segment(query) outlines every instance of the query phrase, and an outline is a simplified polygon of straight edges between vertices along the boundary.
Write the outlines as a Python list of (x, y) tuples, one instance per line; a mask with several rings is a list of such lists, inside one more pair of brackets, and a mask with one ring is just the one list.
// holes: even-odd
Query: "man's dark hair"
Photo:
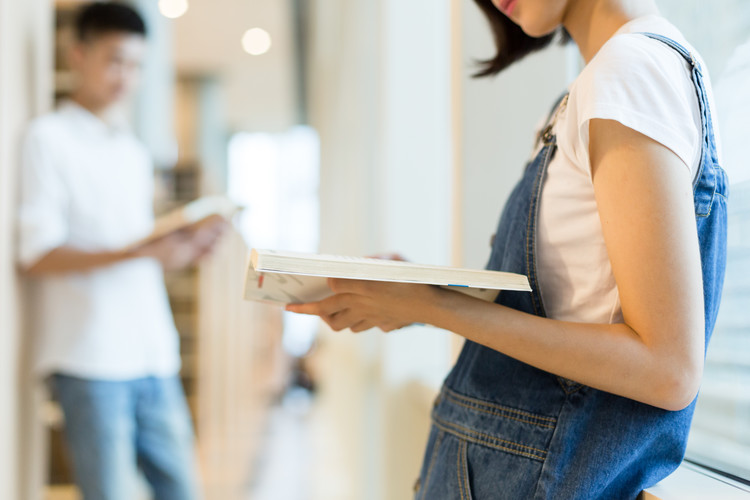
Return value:
[(75, 33), (79, 41), (87, 41), (100, 35), (115, 32), (139, 35), (145, 37), (147, 32), (144, 20), (137, 11), (125, 4), (116, 2), (95, 2), (81, 8), (77, 15), (75, 25)]
[[(474, 0), (488, 19), (492, 31), (496, 49), (496, 55), (491, 58), (479, 61), (480, 69), (473, 76), (478, 77), (494, 76), (532, 52), (545, 48), (557, 37), (559, 33), (554, 33), (538, 38), (527, 35), (523, 30), (500, 11), (496, 7), (491, 0)], [(570, 39), (569, 34), (561, 27), (559, 35), (562, 43), (567, 43)]]

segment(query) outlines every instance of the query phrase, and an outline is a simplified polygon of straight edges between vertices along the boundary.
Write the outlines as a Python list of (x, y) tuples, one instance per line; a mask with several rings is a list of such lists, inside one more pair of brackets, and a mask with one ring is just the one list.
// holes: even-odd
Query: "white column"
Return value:
[[(381, 2), (318, 0), (315, 5), (316, 16), (311, 61), (311, 120), (322, 136), (321, 174), (321, 247), (323, 251), (357, 254), (394, 250), (418, 262), (450, 264), (452, 247), (453, 106), (451, 68), (451, 0), (388, 0)], [(350, 495), (367, 500), (408, 498), (420, 464), (429, 425), (429, 404), (449, 365), (450, 342), (447, 334), (424, 328), (413, 328), (386, 336), (377, 332), (354, 337), (347, 333), (326, 336), (326, 349), (330, 354), (323, 397), (333, 405), (343, 405), (330, 414), (342, 421), (336, 426), (345, 444), (341, 453), (348, 457), (346, 474)]]
[[(394, 250), (417, 262), (446, 265), (451, 264), (453, 247), (453, 155), (455, 144), (453, 134), (452, 25), (450, 0), (384, 0), (383, 5), (382, 45), (382, 160), (379, 172), (382, 193), (379, 200), (383, 231), (382, 240), (383, 250)], [(408, 498), (420, 467), (429, 429), (431, 402), (450, 366), (450, 334), (428, 327), (411, 327), (380, 338), (383, 346), (379, 407), (382, 413), (384, 435), (373, 451), (380, 450), (383, 479), (379, 498)]]
[(50, 0), (0, 0), (0, 444), (0, 486), (3, 498), (23, 500), (41, 497), (42, 475), (44, 468), (42, 429), (35, 397), (38, 393), (28, 373), (26, 340), (29, 336), (21, 334), (20, 287), (16, 275), (14, 259), (15, 227), (15, 204), (17, 189), (17, 171), (21, 136), (28, 120), (32, 115), (49, 107), (52, 95), (52, 10)]

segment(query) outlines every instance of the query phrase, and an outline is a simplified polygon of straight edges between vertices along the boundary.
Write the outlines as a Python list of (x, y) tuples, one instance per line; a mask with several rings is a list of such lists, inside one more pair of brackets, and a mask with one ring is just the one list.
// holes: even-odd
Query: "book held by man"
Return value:
[(219, 195), (202, 197), (174, 209), (156, 218), (152, 232), (145, 237), (131, 244), (129, 248), (134, 248), (152, 242), (175, 232), (200, 223), (213, 216), (220, 216), (229, 220), (235, 213), (239, 212), (242, 208), (225, 196)]
[(333, 294), (327, 283), (328, 278), (336, 278), (436, 285), (488, 301), (494, 301), (501, 290), (531, 291), (527, 276), (502, 272), (455, 268), (440, 266), (415, 264), (409, 262), (368, 258), (312, 254), (253, 249), (245, 281), (245, 299), (275, 304), (307, 303), (321, 300)]

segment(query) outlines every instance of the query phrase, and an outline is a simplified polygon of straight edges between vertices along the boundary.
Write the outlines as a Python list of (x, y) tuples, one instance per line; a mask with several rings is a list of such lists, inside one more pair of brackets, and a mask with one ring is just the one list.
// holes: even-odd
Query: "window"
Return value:
[[(319, 201), (318, 197), (320, 144), (318, 136), (314, 129), (304, 126), (298, 126), (282, 133), (256, 133), (242, 132), (234, 135), (229, 144), (228, 182), (230, 198), (245, 209), (238, 220), (238, 228), (249, 247), (292, 250), (306, 252), (316, 252), (318, 245), (319, 221)], [(319, 324), (317, 317), (285, 313), (283, 344), (286, 351), (293, 356), (303, 356), (310, 350)]]
[(679, 27), (704, 58), (713, 80), (723, 153), (723, 162), (730, 179), (728, 256), (726, 280), (719, 317), (708, 352), (703, 382), (688, 446), (687, 460), (750, 482), (750, 159), (744, 146), (747, 118), (750, 114), (750, 3), (746, 0), (723, 0), (715, 3), (702, 0), (658, 0), (662, 13)]

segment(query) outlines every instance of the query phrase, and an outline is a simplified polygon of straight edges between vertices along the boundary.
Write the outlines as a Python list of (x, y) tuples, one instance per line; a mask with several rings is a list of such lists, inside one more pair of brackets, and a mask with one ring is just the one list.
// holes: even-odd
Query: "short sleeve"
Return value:
[(68, 234), (68, 192), (57, 166), (54, 139), (44, 127), (34, 123), (27, 132), (22, 149), (20, 195), (18, 211), (18, 262), (23, 267), (28, 268), (50, 251), (65, 244)]
[(660, 143), (675, 153), (689, 169), (693, 170), (700, 136), (700, 117), (697, 107), (696, 93), (690, 74), (689, 66), (682, 56), (662, 43), (636, 34), (623, 34), (614, 37), (604, 45), (600, 51), (584, 70), (571, 91), (571, 126), (576, 126), (575, 135), (581, 140), (576, 148), (576, 158), (590, 170), (589, 147), (589, 124), (592, 119), (614, 120)]

